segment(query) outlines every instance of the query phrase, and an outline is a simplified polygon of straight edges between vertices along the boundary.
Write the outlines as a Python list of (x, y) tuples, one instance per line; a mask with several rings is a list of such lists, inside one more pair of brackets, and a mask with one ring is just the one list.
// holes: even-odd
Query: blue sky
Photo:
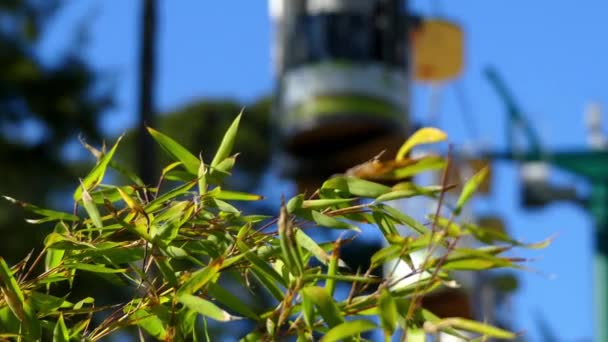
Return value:
[[(445, 86), (441, 94), (441, 114), (437, 124), (449, 133), (451, 140), (460, 145), (476, 143), (494, 147), (504, 147), (504, 108), (481, 72), (486, 65), (495, 65), (503, 75), (538, 132), (546, 148), (586, 147), (583, 110), (587, 102), (593, 100), (608, 106), (608, 46), (604, 36), (608, 29), (608, 3), (602, 0), (570, 1), (463, 0), (438, 2), (440, 15), (458, 21), (466, 32), (466, 70), (458, 80)], [(273, 82), (269, 49), (272, 34), (265, 1), (237, 0), (207, 1), (183, 0), (179, 1), (161, 1), (158, 85), (157, 91), (159, 111), (170, 110), (196, 98), (234, 98), (249, 101), (271, 92)], [(513, 303), (517, 325), (530, 333), (531, 340), (538, 340), (534, 328), (534, 317), (539, 312), (564, 340), (591, 338), (592, 334), (591, 258), (593, 253), (591, 237), (592, 221), (582, 210), (568, 204), (556, 204), (536, 212), (523, 211), (518, 205), (517, 169), (506, 163), (497, 163), (494, 195), (477, 203), (479, 211), (498, 214), (504, 217), (512, 234), (518, 238), (535, 242), (557, 232), (558, 237), (549, 249), (533, 253), (536, 259), (532, 266), (543, 274), (527, 273), (520, 276), (522, 287)], [(65, 33), (74, 29), (84, 17), (90, 24), (90, 38), (85, 54), (99, 71), (114, 72), (117, 78), (117, 107), (110, 112), (104, 126), (109, 133), (116, 134), (134, 125), (139, 1), (80, 0), (71, 2), (52, 22), (53, 29), (40, 46), (41, 53), (50, 60), (68, 45)], [(470, 105), (468, 116), (473, 118), (481, 133), (474, 137), (469, 135), (455, 95), (455, 83), (461, 88)], [(413, 87), (413, 116), (424, 119), (429, 107), (429, 89), (416, 83)], [(411, 5), (424, 15), (432, 14), (429, 0), (418, 0)], [(555, 178), (558, 182), (582, 184), (575, 178), (559, 172)]]

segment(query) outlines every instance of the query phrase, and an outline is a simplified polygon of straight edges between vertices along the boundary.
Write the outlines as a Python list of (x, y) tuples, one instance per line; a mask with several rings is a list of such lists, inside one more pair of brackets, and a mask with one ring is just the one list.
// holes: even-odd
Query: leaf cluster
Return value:
[[(452, 271), (469, 270), (476, 271), (502, 267), (520, 268), (520, 260), (504, 256), (514, 245), (535, 248), (545, 245), (524, 245), (499, 232), (470, 224), (453, 222), (483, 179), (483, 170), (466, 184), (455, 209), (449, 217), (433, 215), (426, 225), (388, 204), (392, 201), (417, 196), (441, 199), (448, 186), (444, 184), (421, 187), (408, 181), (410, 176), (449, 165), (449, 161), (433, 156), (413, 160), (406, 157), (408, 150), (419, 144), (445, 140), (445, 133), (427, 128), (409, 139), (393, 162), (372, 161), (356, 168), (369, 178), (392, 179), (392, 186), (371, 181), (352, 172), (328, 179), (315, 194), (295, 196), (282, 205), (276, 218), (244, 214), (239, 208), (240, 201), (261, 201), (261, 196), (224, 189), (224, 180), (230, 175), (236, 160), (233, 150), (241, 115), (228, 128), (212, 160), (206, 161), (190, 152), (173, 139), (149, 127), (148, 131), (173, 161), (163, 169), (158, 186), (145, 186), (138, 177), (119, 165), (113, 158), (120, 143), (120, 139), (107, 151), (88, 148), (97, 156), (97, 163), (72, 195), (77, 208), (71, 214), (44, 209), (10, 198), (6, 198), (37, 216), (30, 223), (55, 222), (54, 231), (46, 237), (44, 250), (35, 258), (31, 255), (11, 267), (0, 257), (0, 337), (39, 341), (51, 336), (54, 341), (97, 341), (130, 327), (136, 327), (141, 335), (167, 341), (204, 340), (208, 333), (208, 320), (220, 324), (241, 320), (252, 321), (254, 328), (242, 337), (242, 341), (275, 341), (293, 337), (300, 341), (364, 340), (365, 333), (375, 330), (382, 331), (387, 340), (397, 334), (412, 340), (425, 334), (445, 333), (460, 336), (467, 331), (478, 337), (516, 338), (514, 333), (474, 321), (456, 317), (438, 317), (421, 306), (422, 297), (447, 286), (453, 287)], [(352, 270), (340, 256), (342, 246), (354, 240), (361, 229), (377, 229), (386, 241), (386, 246), (372, 256), (369, 270)], [(78, 276), (84, 273), (93, 274), (109, 284), (108, 289), (131, 288), (132, 297), (122, 303), (100, 304), (95, 296), (74, 298), (71, 291)], [(395, 261), (405, 262), (412, 271), (407, 274), (389, 273), (382, 277), (375, 276), (373, 271)], [(102, 183), (108, 168), (122, 172), (133, 181), (131, 185), (119, 186)], [(310, 232), (313, 226), (342, 231), (341, 237), (334, 241), (318, 242)], [(272, 298), (264, 307), (257, 308), (248, 304), (247, 294)], [(462, 247), (457, 243), (465, 237), (474, 237), (480, 242), (478, 247)], [(422, 251), (426, 256), (422, 263), (415, 264), (411, 256)], [(400, 235), (398, 227), (407, 227), (412, 233)], [(348, 294), (340, 295), (339, 286), (350, 288)], [(238, 288), (243, 291), (228, 290), (227, 281)], [(173, 186), (161, 192), (161, 185), (169, 182)], [(36, 272), (37, 264), (44, 264), (44, 270)], [(414, 279), (404, 286), (403, 279)]]

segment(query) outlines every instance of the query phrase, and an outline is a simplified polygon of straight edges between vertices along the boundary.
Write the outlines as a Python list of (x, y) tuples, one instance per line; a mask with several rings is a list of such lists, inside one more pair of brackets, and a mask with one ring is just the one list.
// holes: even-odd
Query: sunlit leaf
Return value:
[(68, 268), (91, 272), (103, 274), (122, 273), (126, 272), (127, 269), (117, 269), (105, 267), (104, 265), (95, 264), (75, 263), (64, 264)]
[(159, 340), (165, 340), (167, 336), (167, 332), (165, 328), (165, 325), (161, 319), (156, 315), (149, 311), (144, 309), (141, 309), (136, 311), (131, 314), (131, 319), (139, 326), (149, 334), (155, 338)]
[(210, 282), (214, 282), (217, 278), (220, 267), (220, 264), (212, 263), (206, 267), (193, 273), (188, 280), (185, 281), (182, 285), (177, 291), (177, 295), (181, 296), (185, 294), (193, 294), (195, 293)]
[(103, 228), (102, 220), (98, 209), (88, 191), (84, 188), (83, 184), (82, 199), (83, 205), (85, 209), (91, 220), (96, 228)]
[(329, 330), (321, 340), (321, 342), (330, 342), (339, 341), (348, 337), (356, 336), (364, 332), (372, 330), (377, 328), (376, 324), (368, 320), (355, 320), (342, 323), (336, 326)]
[(243, 112), (241, 112), (234, 120), (225, 133), (223, 138), (213, 159), (210, 165), (213, 169), (223, 161), (231, 154), (236, 138), (241, 117)]
[(53, 331), (53, 342), (69, 342), (69, 338), (70, 340), (68, 329), (64, 321), (63, 315), (61, 314), (60, 314)]
[(199, 167), (200, 162), (198, 158), (197, 158), (185, 148), (174, 140), (150, 127), (146, 127), (148, 131), (151, 135), (162, 148), (175, 160), (180, 161), (188, 172), (193, 175), (197, 175)]
[(197, 175), (198, 179), (199, 195), (204, 195), (207, 191), (207, 169), (202, 158), (202, 155), (199, 156), (200, 161)]
[(480, 170), (467, 181), (464, 186), (461, 194), (457, 201), (456, 208), (455, 206), (454, 212), (457, 216), (459, 214), (464, 206), (469, 200), (477, 189), (483, 183), (489, 172), (489, 168), (486, 166)]
[(47, 209), (40, 208), (34, 205), (24, 202), (15, 199), (7, 196), (1, 196), (6, 200), (23, 208), (27, 211), (43, 216), (39, 219), (28, 219), (27, 222), (35, 224), (48, 222), (51, 221), (78, 221), (80, 217), (67, 213), (65, 213)]
[(377, 183), (353, 177), (338, 176), (325, 181), (322, 186), (322, 189), (330, 189), (338, 192), (346, 196), (357, 196), (371, 198), (375, 198), (391, 191), (390, 187)]
[(316, 223), (320, 226), (328, 228), (341, 229), (349, 229), (357, 231), (361, 230), (356, 226), (327, 215), (321, 213), (317, 211), (312, 211), (312, 217), (315, 223)]
[(334, 207), (338, 205), (345, 204), (352, 202), (356, 200), (356, 198), (347, 198), (345, 199), (326, 199), (304, 200), (302, 203), (302, 208), (317, 210), (321, 210)]
[(211, 283), (208, 288), (208, 293), (216, 300), (220, 303), (241, 315), (248, 318), (256, 320), (260, 317), (252, 310), (248, 304), (244, 303), (236, 296), (228, 290), (222, 286), (215, 283)]
[(486, 337), (494, 338), (507, 339), (514, 339), (518, 336), (516, 334), (502, 329), (478, 322), (462, 318), (447, 318), (439, 321), (434, 324), (439, 328), (448, 327), (469, 331), (481, 334)]
[(89, 191), (96, 186), (101, 182), (104, 176), (109, 163), (112, 159), (123, 136), (119, 137), (114, 145), (109, 152), (104, 155), (98, 162), (91, 172), (82, 180), (82, 187), (77, 187), (77, 188), (72, 198), (76, 201), (80, 201), (82, 194), (82, 190), (85, 189)]
[(214, 198), (222, 200), (245, 201), (256, 201), (264, 199), (264, 197), (259, 195), (240, 192), (235, 191), (223, 190), (223, 189), (213, 196)]
[(307, 296), (317, 309), (317, 310), (330, 327), (334, 327), (344, 322), (344, 318), (340, 310), (336, 304), (333, 299), (324, 288), (316, 287), (313, 286), (302, 289), (302, 295)]
[(193, 295), (187, 294), (183, 294), (178, 297), (178, 301), (183, 304), (191, 310), (196, 312), (202, 315), (213, 319), (217, 321), (224, 322), (236, 320), (241, 319), (241, 318), (233, 316), (229, 314), (210, 301), (204, 299)]
[(447, 134), (444, 132), (438, 129), (430, 127), (426, 127), (420, 129), (410, 136), (406, 141), (400, 148), (396, 155), (395, 160), (403, 160), (413, 147), (417, 146), (417, 145), (433, 143), (444, 141), (447, 139)]

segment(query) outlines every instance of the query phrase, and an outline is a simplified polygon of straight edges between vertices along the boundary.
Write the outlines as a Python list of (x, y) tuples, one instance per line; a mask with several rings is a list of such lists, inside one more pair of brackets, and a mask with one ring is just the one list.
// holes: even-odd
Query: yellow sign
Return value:
[(416, 80), (427, 82), (438, 82), (450, 80), (458, 76), (461, 72), (463, 68), (464, 51), (463, 32), (459, 25), (451, 22), (439, 19), (429, 19), (422, 22), (421, 24), (413, 33), (412, 41), (413, 45), (413, 54), (414, 76)]

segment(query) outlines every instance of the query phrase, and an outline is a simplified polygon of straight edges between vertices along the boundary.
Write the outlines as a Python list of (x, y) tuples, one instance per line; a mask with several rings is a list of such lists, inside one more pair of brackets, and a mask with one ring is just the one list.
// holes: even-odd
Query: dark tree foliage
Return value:
[[(75, 168), (71, 165), (64, 163), (66, 147), (81, 135), (92, 141), (102, 141), (98, 123), (101, 113), (110, 103), (110, 96), (105, 92), (100, 91), (98, 76), (78, 53), (76, 48), (64, 52), (58, 51), (59, 56), (52, 64), (39, 58), (37, 46), (47, 31), (49, 21), (62, 5), (62, 0), (1, 0), (0, 8), (0, 193), (26, 200), (34, 200), (41, 203), (62, 190), (74, 186)], [(24, 238), (32, 239), (32, 228), (23, 229), (23, 219), (15, 210), (9, 211), (5, 202), (0, 207), (0, 229), (3, 237), (0, 241), (0, 250), (9, 258), (23, 254)]]
[[(230, 187), (245, 191), (253, 191), (259, 186), (265, 172), (269, 170), (272, 152), (271, 111), (271, 103), (270, 98), (263, 98), (251, 104), (246, 104), (228, 100), (198, 100), (166, 113), (159, 115), (156, 129), (173, 137), (187, 148), (201, 154), (203, 160), (210, 162), (215, 153), (224, 131), (229, 126), (235, 115), (244, 109), (243, 119), (240, 126), (239, 136), (235, 143), (234, 150), (239, 153), (238, 160), (234, 171), (235, 176), (230, 179)], [(127, 132), (122, 148), (118, 153), (120, 160), (134, 170), (137, 159), (134, 155), (135, 151), (135, 132)], [(156, 151), (161, 165), (166, 165), (169, 160), (162, 151)]]

